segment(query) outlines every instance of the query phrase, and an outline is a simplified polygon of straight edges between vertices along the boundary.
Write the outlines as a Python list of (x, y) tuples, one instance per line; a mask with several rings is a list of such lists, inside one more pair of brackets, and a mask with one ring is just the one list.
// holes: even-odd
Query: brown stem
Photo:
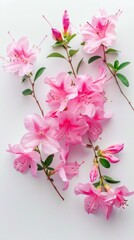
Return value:
[(95, 147), (94, 146), (91, 140), (89, 138), (89, 141), (94, 153), (94, 157), (98, 165), (98, 168), (100, 179), (104, 186), (104, 179), (102, 174), (101, 171), (99, 164), (98, 157), (96, 153)]
[(30, 83), (32, 88), (32, 95), (36, 102), (40, 110), (42, 115), (44, 116), (44, 112), (36, 96), (35, 91), (35, 86), (34, 81), (33, 83), (30, 77), (28, 77)]
[(66, 45), (64, 45), (64, 48), (66, 52), (67, 56), (67, 60), (71, 67), (74, 77), (76, 78), (76, 74), (73, 66), (71, 57), (69, 55), (68, 49)]
[(50, 182), (53, 187), (62, 200), (64, 201), (64, 200), (63, 196), (62, 196), (57, 188), (54, 183), (54, 180), (52, 178), (51, 179), (49, 175), (48, 177), (46, 173), (44, 168), (45, 175), (46, 174), (47, 178)]
[(121, 88), (118, 82), (118, 80), (116, 76), (116, 72), (115, 74), (110, 68), (107, 63), (105, 49), (104, 45), (102, 45), (103, 52), (104, 58), (103, 60), (108, 69), (114, 78), (119, 90), (122, 95), (126, 100), (130, 106), (133, 111), (134, 111), (134, 108), (132, 104), (125, 94), (124, 93)]

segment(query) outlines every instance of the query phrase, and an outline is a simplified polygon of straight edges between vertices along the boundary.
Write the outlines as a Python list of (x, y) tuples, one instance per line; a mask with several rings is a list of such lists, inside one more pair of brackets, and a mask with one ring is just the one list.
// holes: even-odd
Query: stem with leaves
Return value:
[(69, 54), (68, 47), (67, 45), (63, 45), (64, 50), (65, 49), (67, 56), (66, 60), (67, 60), (70, 65), (70, 66), (72, 70), (72, 72), (75, 78), (76, 78), (76, 74), (72, 63), (72, 58)]
[(125, 94), (124, 93), (121, 88), (117, 78), (117, 72), (111, 69), (107, 62), (106, 54), (104, 45), (102, 45), (103, 55), (103, 60), (106, 66), (114, 78), (119, 90), (122, 95), (126, 100), (130, 106), (133, 111), (134, 111), (134, 108), (132, 104)]

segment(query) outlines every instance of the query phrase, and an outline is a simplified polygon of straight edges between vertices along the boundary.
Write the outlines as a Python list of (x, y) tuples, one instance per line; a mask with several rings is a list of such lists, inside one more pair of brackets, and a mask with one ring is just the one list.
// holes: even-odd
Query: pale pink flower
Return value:
[[(118, 208), (123, 207), (124, 209), (126, 204), (127, 206), (127, 200), (123, 197), (126, 197), (134, 195), (134, 191), (131, 191), (131, 192), (126, 188), (128, 187), (123, 186), (115, 188), (114, 190), (112, 189), (106, 184), (105, 187), (106, 189), (109, 193), (114, 195), (114, 200), (113, 204)], [(107, 201), (109, 201), (108, 199)]]
[[(100, 122), (97, 121), (96, 118), (91, 118), (87, 117), (86, 120), (87, 123), (89, 127), (88, 130), (88, 136), (90, 140), (95, 141), (96, 141), (102, 132), (102, 130), (103, 130), (101, 125)], [(102, 118), (101, 120), (103, 120)]]
[(18, 144), (11, 146), (10, 144), (9, 147), (7, 151), (12, 153), (15, 154), (19, 155), (14, 161), (14, 168), (18, 171), (22, 173), (25, 173), (30, 167), (32, 175), (35, 176), (36, 176), (37, 172), (37, 163), (41, 162), (40, 161), (40, 157), (39, 153), (35, 151), (32, 149), (25, 149), (19, 144)]
[(41, 144), (42, 147), (44, 152), (45, 153), (49, 155), (59, 151), (59, 145), (55, 137), (56, 134), (58, 130), (58, 126), (56, 121), (54, 120), (56, 119), (45, 117), (41, 117), (37, 114), (31, 114), (26, 117), (24, 121), (25, 127), (29, 132), (22, 137), (21, 142), (22, 146), (25, 148), (31, 147), (33, 148)]
[(62, 18), (63, 30), (63, 35), (66, 36), (70, 35), (71, 34), (70, 25), (70, 21), (67, 10), (65, 10)]
[(63, 39), (60, 31), (54, 28), (50, 29), (52, 30), (52, 36), (54, 40), (58, 41), (62, 41)]
[(117, 144), (112, 146), (111, 146), (105, 149), (100, 151), (101, 156), (102, 156), (108, 160), (108, 161), (112, 163), (116, 163), (121, 160), (118, 159), (120, 158), (118, 158), (112, 154), (120, 153), (119, 152), (124, 148), (124, 144)]
[(64, 183), (64, 187), (63, 190), (66, 190), (68, 188), (69, 184), (69, 180), (70, 180), (75, 176), (77, 176), (79, 172), (79, 168), (81, 164), (78, 164), (78, 162), (63, 162), (59, 164), (54, 171), (57, 172)]
[(82, 136), (87, 132), (88, 128), (88, 126), (84, 118), (80, 118), (74, 113), (70, 111), (67, 110), (59, 113), (58, 112), (58, 116), (57, 120), (59, 124), (59, 130), (57, 134), (57, 139), (62, 140), (62, 141), (65, 140), (66, 144), (70, 144), (68, 143), (75, 144), (82, 143)]
[(46, 83), (50, 86), (52, 90), (50, 90), (50, 91), (47, 98), (47, 102), (52, 106), (55, 108), (59, 108), (59, 111), (61, 111), (65, 109), (67, 105), (67, 102), (71, 99), (72, 99), (77, 96), (77, 88), (72, 84), (72, 80), (70, 75), (65, 73), (59, 73), (56, 78), (47, 78), (45, 79), (45, 83)]
[(90, 172), (90, 181), (93, 182), (97, 179), (98, 175), (98, 165), (99, 164), (95, 163), (92, 170)]
[(15, 73), (20, 76), (24, 76), (25, 74), (29, 74), (33, 69), (33, 64), (35, 63), (37, 56), (37, 49), (31, 48), (29, 46), (29, 42), (27, 38), (28, 37), (22, 37), (21, 39), (16, 42), (14, 40), (7, 48), (7, 56), (8, 56), (10, 60), (8, 64), (7, 62), (4, 66), (5, 71), (13, 73)]
[(89, 213), (94, 214), (98, 211), (98, 210), (100, 207), (103, 211), (107, 219), (109, 219), (110, 216), (113, 209), (113, 203), (114, 199), (112, 194), (105, 192), (101, 192), (101, 188), (97, 189), (90, 183), (85, 184), (79, 183), (75, 188), (74, 190), (76, 195), (81, 194), (83, 194), (87, 196), (84, 201), (84, 206), (85, 210), (89, 215)]
[(112, 46), (115, 42), (116, 36), (115, 29), (115, 25), (119, 15), (118, 14), (112, 15), (109, 16), (104, 10), (101, 10), (99, 16), (93, 17), (92, 20), (91, 25), (90, 23), (86, 23), (81, 29), (81, 32), (83, 36), (83, 41), (85, 41), (84, 51), (87, 53), (93, 53), (102, 45), (104, 45), (106, 47)]

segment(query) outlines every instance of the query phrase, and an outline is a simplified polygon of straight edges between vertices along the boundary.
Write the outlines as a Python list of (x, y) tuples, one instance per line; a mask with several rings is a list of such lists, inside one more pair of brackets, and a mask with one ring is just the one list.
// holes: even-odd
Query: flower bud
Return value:
[(58, 41), (62, 41), (63, 39), (61, 33), (61, 32), (56, 29), (52, 28), (52, 36), (54, 39), (54, 40)]

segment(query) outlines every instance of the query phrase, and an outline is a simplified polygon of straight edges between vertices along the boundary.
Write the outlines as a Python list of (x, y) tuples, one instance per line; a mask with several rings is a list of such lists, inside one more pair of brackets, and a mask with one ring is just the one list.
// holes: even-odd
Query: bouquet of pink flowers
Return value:
[(126, 197), (134, 194), (134, 192), (130, 192), (124, 185), (113, 189), (111, 184), (117, 184), (121, 181), (113, 179), (111, 176), (104, 175), (103, 169), (109, 169), (111, 165), (119, 162), (119, 158), (115, 155), (124, 149), (124, 144), (115, 144), (103, 149), (95, 143), (99, 137), (103, 130), (103, 122), (108, 120), (112, 116), (105, 111), (105, 104), (107, 100), (105, 89), (108, 81), (115, 81), (118, 89), (129, 105), (132, 111), (134, 111), (134, 107), (123, 91), (121, 85), (129, 86), (129, 80), (120, 71), (127, 66), (130, 62), (119, 63), (116, 59), (113, 64), (108, 61), (108, 57), (111, 53), (117, 57), (119, 51), (112, 48), (115, 42), (116, 36), (115, 29), (117, 21), (122, 11), (118, 11), (115, 15), (108, 15), (104, 10), (100, 10), (98, 16), (94, 16), (91, 22), (87, 22), (81, 27), (80, 32), (82, 38), (80, 46), (89, 57), (87, 64), (92, 64), (94, 61), (94, 67), (96, 67), (96, 76), (92, 77), (88, 72), (80, 73), (84, 59), (84, 57), (78, 61), (77, 67), (74, 67), (73, 58), (77, 56), (79, 49), (74, 49), (70, 46), (71, 42), (77, 36), (73, 31), (72, 26), (67, 11), (64, 12), (62, 20), (62, 31), (58, 30), (52, 27), (44, 15), (43, 17), (49, 24), (51, 28), (53, 38), (55, 42), (53, 46), (54, 51), (46, 57), (49, 58), (60, 58), (71, 67), (69, 72), (62, 71), (55, 77), (44, 77), (44, 84), (47, 84), (50, 89), (46, 98), (46, 103), (50, 108), (50, 112), (44, 112), (44, 108), (41, 104), (37, 97), (35, 88), (37, 81), (44, 72), (45, 66), (39, 68), (35, 75), (33, 71), (38, 56), (40, 52), (42, 41), (39, 46), (30, 47), (27, 37), (23, 37), (16, 42), (11, 36), (12, 41), (7, 48), (7, 59), (3, 58), (4, 62), (4, 70), (11, 73), (15, 73), (19, 78), (22, 78), (22, 82), (28, 81), (30, 86), (21, 93), (25, 96), (32, 96), (39, 109), (40, 114), (34, 113), (28, 115), (24, 120), (24, 124), (27, 131), (21, 139), (19, 144), (9, 145), (7, 152), (17, 155), (14, 161), (14, 168), (21, 173), (26, 173), (29, 169), (35, 178), (39, 171), (43, 171), (50, 183), (54, 188), (61, 199), (64, 200), (54, 181), (55, 176), (58, 174), (63, 183), (63, 191), (68, 188), (71, 179), (79, 174), (81, 164), (84, 164), (84, 158), (80, 163), (69, 158), (70, 146), (77, 145), (94, 152), (94, 156), (91, 160), (93, 164), (92, 169), (89, 170), (89, 178), (86, 183), (78, 183), (74, 190), (75, 195), (82, 194), (86, 196), (84, 203), (84, 207), (87, 213), (95, 214), (100, 207), (108, 220), (114, 207), (123, 208), (127, 205)]

